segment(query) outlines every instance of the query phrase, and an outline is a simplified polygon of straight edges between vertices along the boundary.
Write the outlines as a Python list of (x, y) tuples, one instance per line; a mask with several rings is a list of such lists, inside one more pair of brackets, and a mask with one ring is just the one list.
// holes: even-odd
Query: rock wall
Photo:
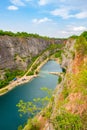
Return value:
[(61, 40), (45, 40), (41, 38), (34, 38), (30, 37), (28, 38), (16, 37), (4, 36), (0, 36), (0, 70), (3, 69), (7, 68), (12, 69), (26, 69), (32, 58), (32, 57), (36, 56), (42, 52), (44, 50), (51, 44), (55, 44), (64, 42)]
[[(52, 108), (52, 113), (50, 119), (52, 123), (59, 115), (61, 115), (65, 113), (65, 112), (70, 113), (74, 116), (76, 116), (78, 115), (82, 124), (81, 129), (82, 130), (82, 129), (86, 130), (87, 126), (87, 118), (84, 117), (87, 117), (87, 91), (85, 81), (86, 83), (86, 73), (87, 59), (87, 55), (83, 55), (79, 54), (75, 47), (76, 41), (77, 40), (72, 39), (68, 39), (64, 48), (64, 51), (62, 55), (62, 67), (66, 69), (66, 72), (62, 78), (62, 82), (57, 86), (54, 96), (54, 100)], [(54, 122), (53, 125), (54, 126), (52, 130), (55, 130), (56, 126)], [(67, 122), (65, 125), (65, 129), (66, 129), (68, 125), (67, 126)], [(67, 115), (65, 115), (65, 120), (67, 117)], [(77, 129), (73, 127), (72, 125), (72, 129)], [(58, 126), (58, 121), (57, 123), (57, 128)], [(78, 122), (77, 125), (78, 127)]]

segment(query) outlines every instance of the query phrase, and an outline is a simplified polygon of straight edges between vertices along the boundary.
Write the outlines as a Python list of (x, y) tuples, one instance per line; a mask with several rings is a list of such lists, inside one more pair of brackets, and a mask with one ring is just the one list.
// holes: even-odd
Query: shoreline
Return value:
[[(13, 89), (18, 86), (29, 82), (38, 76), (38, 74), (36, 74), (29, 76), (25, 75), (15, 81), (13, 81), (10, 83), (8, 83), (10, 84), (5, 87), (1, 89), (0, 90), (0, 96), (2, 96), (7, 93)], [(35, 71), (36, 72), (38, 72), (39, 74), (39, 72), (42, 67), (43, 66), (50, 60), (55, 60), (56, 62), (55, 58), (49, 57), (51, 58), (48, 58), (41, 63), (37, 68)], [(57, 62), (58, 64), (58, 61)], [(26, 72), (26, 74), (27, 74), (27, 73)]]
[[(2, 96), (7, 93), (13, 89), (18, 86), (29, 82), (38, 76), (38, 74), (35, 74), (34, 75), (28, 76), (25, 75), (15, 81), (13, 81), (10, 83), (8, 83), (10, 84), (5, 87), (1, 89), (0, 90), (0, 96)], [(48, 58), (40, 64), (35, 71), (36, 73), (36, 70), (39, 74), (39, 72), (42, 66), (46, 64), (49, 60), (49, 58)]]
[(14, 81), (5, 87), (1, 89), (0, 90), (0, 96), (1, 96), (7, 93), (13, 89), (18, 86), (26, 83), (29, 82), (38, 76), (39, 75), (33, 75), (31, 76), (24, 76), (20, 78), (15, 81)]

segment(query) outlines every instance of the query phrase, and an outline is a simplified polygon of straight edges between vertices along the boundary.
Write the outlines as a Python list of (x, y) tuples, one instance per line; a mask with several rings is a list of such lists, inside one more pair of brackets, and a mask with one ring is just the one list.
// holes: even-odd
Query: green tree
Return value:
[(83, 55), (87, 54), (87, 43), (86, 39), (82, 36), (80, 36), (77, 40), (75, 46), (75, 47), (77, 51), (78, 52), (82, 54)]
[(80, 35), (86, 38), (87, 40), (87, 31), (85, 31)]
[(40, 89), (44, 91), (47, 93), (47, 96), (41, 98), (37, 98), (33, 99), (33, 101), (32, 102), (28, 101), (29, 102), (25, 102), (22, 100), (20, 100), (18, 104), (16, 105), (18, 108), (18, 110), (20, 113), (21, 118), (24, 114), (27, 114), (31, 117), (35, 115), (40, 111), (45, 108), (45, 107), (48, 103), (49, 102), (51, 101), (52, 97), (52, 90), (45, 87)]
[(82, 127), (81, 119), (80, 119), (79, 115), (77, 115), (67, 112), (63, 111), (62, 113), (58, 114), (54, 120), (53, 121), (53, 125), (54, 123), (55, 130), (80, 130)]

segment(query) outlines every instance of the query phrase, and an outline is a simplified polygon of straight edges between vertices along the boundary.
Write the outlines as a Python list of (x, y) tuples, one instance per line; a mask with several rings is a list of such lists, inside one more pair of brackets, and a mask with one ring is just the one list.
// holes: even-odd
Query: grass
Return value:
[(3, 89), (5, 90), (0, 91), (0, 94), (5, 93), (9, 90), (7, 89)]
[(68, 112), (64, 111), (62, 112), (56, 116), (54, 120), (53, 121), (53, 125), (54, 123), (55, 130), (81, 130), (82, 126), (82, 124), (81, 119), (79, 115), (72, 114)]
[(12, 70), (6, 69), (5, 72), (5, 79), (4, 80), (0, 80), (0, 88), (2, 88), (9, 84), (9, 82), (13, 80), (16, 76), (20, 76), (20, 77), (24, 75), (24, 71), (20, 70)]

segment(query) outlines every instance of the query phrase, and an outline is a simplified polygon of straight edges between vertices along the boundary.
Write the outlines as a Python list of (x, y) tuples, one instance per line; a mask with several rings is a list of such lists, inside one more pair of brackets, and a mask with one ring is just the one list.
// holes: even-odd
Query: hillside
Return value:
[[(18, 33), (17, 35), (11, 32), (6, 32), (0, 31), (0, 88), (1, 88), (9, 84), (9, 82), (13, 80), (15, 77), (19, 77), (23, 76), (30, 67), (35, 60), (44, 53), (43, 57), (41, 57), (33, 68), (32, 72), (29, 73), (33, 74), (33, 70), (41, 63), (39, 62), (43, 62), (47, 56), (48, 57), (51, 54), (55, 52), (51, 50), (54, 49), (54, 51), (57, 47), (57, 45), (60, 46), (60, 42), (62, 44), (64, 40), (62, 39), (54, 39), (46, 38), (39, 36), (35, 34), (30, 34), (32, 35), (25, 33)], [(48, 50), (48, 52), (46, 52), (46, 54), (43, 52), (47, 51)]]
[(34, 119), (30, 120), (24, 128), (23, 130), (32, 130), (30, 129), (45, 130), (49, 129), (52, 130), (86, 130), (87, 128), (87, 41), (84, 35), (83, 35), (85, 32), (87, 37), (87, 33), (85, 31), (83, 34), (76, 39), (72, 38), (68, 39), (65, 45), (62, 55), (62, 61), (61, 65), (64, 69), (64, 74), (63, 72), (62, 80), (58, 86), (56, 88), (52, 97), (52, 99), (47, 107)]
[[(53, 125), (53, 130), (57, 130), (59, 129), (64, 130), (68, 129), (81, 130), (86, 130), (87, 128), (87, 42), (83, 34), (76, 39), (78, 40), (73, 39), (69, 39), (66, 43), (63, 54), (62, 55), (62, 67), (65, 68), (66, 72), (65, 72), (61, 82), (57, 87), (57, 91), (55, 92), (53, 104), (52, 109), (52, 113), (50, 116), (50, 121)], [(50, 122), (49, 124), (50, 127)]]
[[(58, 51), (60, 43), (64, 43), (63, 45), (61, 57), (59, 57), (59, 54), (57, 54), (57, 58), (61, 58), (61, 67), (63, 68), (63, 72), (59, 79), (59, 83), (56, 88), (50, 100), (49, 101), (49, 105), (42, 110), (37, 116), (32, 119), (28, 121), (24, 128), (23, 129), (20, 125), (18, 129), (19, 130), (48, 130), (46, 129), (55, 130), (86, 130), (87, 128), (87, 32), (83, 32), (79, 37), (74, 36), (69, 38), (68, 40), (48, 39), (44, 39), (40, 37), (39, 38), (31, 37), (24, 37), (10, 36), (4, 35), (6, 36), (0, 36), (0, 64), (1, 82), (3, 79), (6, 80), (3, 76), (8, 76), (13, 73), (12, 72), (12, 70), (19, 72), (15, 75), (24, 75), (24, 72), (28, 73), (27, 71), (32, 62), (33, 64), (32, 71), (36, 71), (34, 70), (37, 69), (38, 64), (41, 64), (45, 59), (44, 57), (48, 58), (50, 56), (48, 55), (56, 54), (56, 50)], [(18, 108), (22, 107), (23, 110), (23, 104)], [(9, 74), (9, 69), (12, 73)], [(57, 45), (59, 46), (54, 46)]]

